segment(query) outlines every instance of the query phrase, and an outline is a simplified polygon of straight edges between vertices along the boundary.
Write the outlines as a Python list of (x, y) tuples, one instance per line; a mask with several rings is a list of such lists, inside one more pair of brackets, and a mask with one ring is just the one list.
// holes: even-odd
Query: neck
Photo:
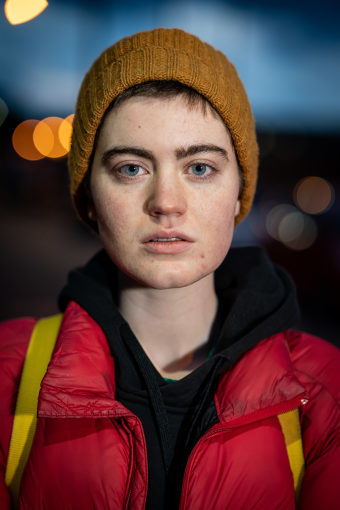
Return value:
[(122, 315), (129, 324), (132, 330), (150, 359), (159, 372), (166, 377), (177, 379), (188, 374), (205, 360), (209, 347), (208, 343), (217, 308), (217, 300), (214, 287), (214, 276), (212, 274), (189, 286), (181, 288), (161, 290), (139, 287), (125, 276), (121, 276), (121, 288), (119, 309)]

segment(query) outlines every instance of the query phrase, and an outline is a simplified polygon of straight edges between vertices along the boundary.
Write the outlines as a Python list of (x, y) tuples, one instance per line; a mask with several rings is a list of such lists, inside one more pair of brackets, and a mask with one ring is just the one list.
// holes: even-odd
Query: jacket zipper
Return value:
[(210, 437), (217, 435), (230, 429), (226, 426), (213, 430), (215, 431), (206, 432), (198, 441), (194, 447), (189, 457), (185, 470), (182, 487), (180, 501), (179, 510), (185, 510), (185, 505), (184, 507), (187, 491), (187, 485), (189, 477), (189, 472), (191, 469), (191, 465), (194, 459), (196, 452), (202, 443)]
[(130, 480), (129, 488), (128, 493), (126, 500), (126, 502), (124, 506), (124, 510), (127, 510), (129, 506), (132, 493), (132, 489), (134, 480), (135, 470), (135, 463), (134, 461), (134, 465), (132, 474)]
[[(132, 465), (130, 474), (129, 479), (129, 486), (127, 496), (125, 500), (124, 506), (124, 510), (128, 510), (133, 490), (135, 474), (136, 470), (136, 463), (135, 448), (131, 430), (130, 429), (125, 422), (124, 418), (121, 423), (129, 436), (130, 444), (130, 448), (132, 452)], [(145, 459), (146, 457), (146, 444), (144, 432), (141, 422), (137, 416), (133, 415), (127, 415), (130, 417), (134, 417), (139, 425), (140, 430), (142, 435), (142, 441), (145, 452)], [(145, 492), (145, 499), (144, 504), (142, 508), (145, 508), (147, 489)], [(146, 465), (146, 477), (148, 477), (147, 464)], [(146, 480), (146, 488), (148, 484)]]
[(136, 468), (136, 463), (134, 449), (133, 442), (131, 436), (131, 431), (128, 431), (129, 435), (130, 442), (130, 446), (132, 453), (132, 465), (130, 474), (129, 479), (129, 485), (127, 497), (124, 506), (124, 510), (127, 510), (129, 506), (132, 493), (132, 491), (134, 480)]
[[(223, 426), (206, 432), (198, 441), (194, 447), (190, 455), (185, 469), (180, 500), (179, 510), (185, 510), (185, 503), (187, 491), (187, 487), (192, 464), (197, 451), (203, 442), (209, 438), (235, 428), (232, 421), (231, 421)], [(260, 413), (256, 410), (256, 414), (261, 414), (257, 420), (245, 419), (243, 423), (237, 420), (237, 427), (247, 425), (245, 424), (251, 423), (280, 414), (286, 413), (307, 404), (308, 400), (305, 394), (294, 398), (285, 405), (281, 405), (273, 408), (269, 408), (268, 413)], [(281, 407), (281, 410), (278, 408)]]

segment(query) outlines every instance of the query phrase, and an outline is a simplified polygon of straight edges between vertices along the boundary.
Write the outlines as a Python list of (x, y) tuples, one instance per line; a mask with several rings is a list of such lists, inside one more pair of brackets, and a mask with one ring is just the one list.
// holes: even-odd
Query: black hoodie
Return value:
[(179, 381), (172, 383), (166, 382), (152, 364), (126, 322), (119, 313), (116, 304), (118, 300), (118, 271), (104, 251), (99, 252), (85, 267), (71, 272), (66, 286), (61, 293), (59, 301), (61, 310), (65, 309), (70, 300), (78, 302), (101, 327), (106, 335), (115, 363), (117, 399), (138, 416), (143, 426), (147, 445), (149, 476), (148, 493), (146, 509), (178, 508), (182, 478), (189, 454), (195, 444), (205, 431), (218, 421), (213, 397), (219, 375), (262, 339), (295, 326), (298, 318), (298, 310), (294, 286), (289, 276), (280, 268), (273, 265), (261, 249), (253, 247), (231, 249), (223, 263), (215, 273), (215, 287), (219, 302), (218, 312), (211, 334), (214, 346), (214, 355), (194, 371)]

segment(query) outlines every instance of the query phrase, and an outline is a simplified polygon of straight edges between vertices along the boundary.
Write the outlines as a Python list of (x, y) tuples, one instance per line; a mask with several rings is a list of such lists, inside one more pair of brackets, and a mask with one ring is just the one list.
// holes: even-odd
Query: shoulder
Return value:
[(289, 331), (287, 334), (287, 339), (291, 355), (291, 359), (296, 370), (302, 375), (306, 376), (310, 381), (321, 386), (331, 394), (340, 407), (340, 350), (334, 345), (322, 339), (307, 333), (299, 331)]
[(18, 365), (22, 365), (26, 352), (29, 340), (37, 319), (31, 318), (21, 318), (19, 319), (14, 319), (5, 321), (0, 323), (0, 362), (4, 369), (9, 370), (13, 367)]
[(288, 342), (296, 375), (306, 389), (308, 397), (307, 402), (301, 408), (301, 426), (303, 438), (304, 451), (307, 465), (313, 465), (315, 470), (325, 471), (324, 466), (334, 466), (333, 472), (340, 470), (340, 352), (337, 347), (319, 338), (309, 334), (300, 332), (289, 332)]
[(22, 318), (5, 321), (0, 323), (0, 371), (1, 375), (0, 398), (0, 466), (6, 465), (6, 460), (11, 432), (17, 393), (24, 361), (29, 341), (36, 319), (30, 318)]
[(16, 392), (20, 377), (30, 337), (37, 319), (29, 318), (22, 318), (5, 321), (0, 323), (0, 359), (1, 381), (0, 395), (1, 409), (3, 410), (4, 401), (8, 399), (12, 394)]
[(305, 461), (305, 470), (300, 497), (300, 508), (312, 509), (327, 508), (335, 510), (338, 506), (340, 459), (340, 350), (335, 346), (319, 338), (309, 334), (300, 332), (289, 332), (287, 338), (296, 375), (306, 388), (308, 396), (308, 400), (300, 409), (301, 428)]

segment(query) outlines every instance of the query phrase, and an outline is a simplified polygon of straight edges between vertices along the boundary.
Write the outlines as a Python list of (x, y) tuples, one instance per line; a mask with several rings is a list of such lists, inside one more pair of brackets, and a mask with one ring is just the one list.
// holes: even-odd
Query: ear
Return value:
[(239, 200), (238, 199), (235, 205), (235, 209), (234, 214), (235, 217), (239, 215), (238, 214), (240, 213), (241, 204), (241, 201)]
[(97, 220), (97, 216), (96, 211), (94, 205), (92, 201), (88, 201), (87, 208), (87, 213), (88, 217), (91, 221), (96, 222)]

